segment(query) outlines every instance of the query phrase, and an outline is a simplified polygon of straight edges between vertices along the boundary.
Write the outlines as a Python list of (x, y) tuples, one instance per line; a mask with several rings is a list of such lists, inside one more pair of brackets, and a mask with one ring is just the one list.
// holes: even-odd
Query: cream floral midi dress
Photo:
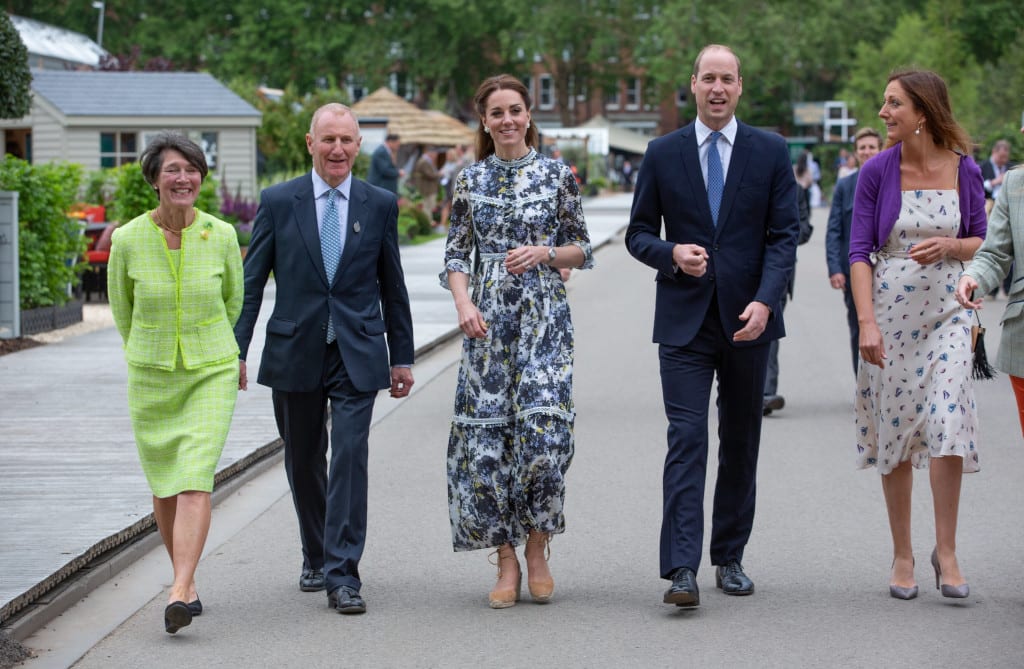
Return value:
[(541, 264), (519, 276), (508, 273), (504, 266), (506, 250), (524, 245), (555, 246), (574, 244), (585, 252), (584, 269), (594, 265), (577, 185), (568, 166), (531, 151), (525, 157), (508, 162), (493, 155), (464, 169), (456, 185), (441, 283), (446, 287), (449, 270), (471, 275), (471, 297), (489, 327), (484, 339), (464, 338), (447, 457), (449, 506), (454, 550), (460, 551), (523, 543), (530, 530), (555, 533), (564, 531), (564, 477), (574, 454), (574, 410), (572, 398), (573, 330), (565, 289), (557, 269)]
[(924, 267), (908, 256), (914, 245), (935, 236), (956, 237), (961, 222), (956, 190), (903, 191), (899, 217), (884, 247), (878, 252), (873, 271), (873, 304), (885, 351), (884, 369), (862, 362), (859, 366), (855, 414), (859, 468), (875, 466), (885, 475), (908, 458), (916, 469), (926, 467), (930, 457), (962, 456), (964, 473), (980, 470), (976, 448), (977, 422), (972, 375), (971, 326), (973, 314), (956, 303), (954, 292), (963, 267), (959, 261), (946, 259)]

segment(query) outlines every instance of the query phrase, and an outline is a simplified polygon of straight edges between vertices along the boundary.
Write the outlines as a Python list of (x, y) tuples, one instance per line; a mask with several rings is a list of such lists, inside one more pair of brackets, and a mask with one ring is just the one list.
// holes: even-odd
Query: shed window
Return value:
[(135, 162), (138, 158), (137, 133), (109, 132), (101, 132), (100, 137), (100, 166), (104, 168), (114, 167), (128, 163)]

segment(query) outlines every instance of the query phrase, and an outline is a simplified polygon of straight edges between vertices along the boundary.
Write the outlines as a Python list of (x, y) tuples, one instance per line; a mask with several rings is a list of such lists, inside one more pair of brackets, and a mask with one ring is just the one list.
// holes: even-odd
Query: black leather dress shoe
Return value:
[(329, 607), (335, 609), (338, 613), (345, 614), (361, 614), (366, 612), (366, 603), (357, 591), (348, 586), (342, 586), (337, 589), (328, 595), (328, 599)]
[(315, 569), (309, 568), (303, 568), (299, 583), (300, 590), (304, 592), (317, 592), (325, 589), (325, 580), (322, 568)]
[(675, 570), (672, 574), (672, 585), (664, 594), (663, 603), (674, 604), (679, 607), (695, 608), (700, 606), (700, 596), (694, 572), (686, 566)]
[(743, 596), (753, 594), (754, 590), (754, 584), (745, 574), (739, 561), (733, 560), (716, 568), (716, 586), (721, 589), (725, 594), (730, 595)]

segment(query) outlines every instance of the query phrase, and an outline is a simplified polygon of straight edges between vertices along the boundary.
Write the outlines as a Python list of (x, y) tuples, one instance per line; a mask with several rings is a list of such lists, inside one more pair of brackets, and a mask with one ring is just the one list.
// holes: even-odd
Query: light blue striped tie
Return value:
[(713, 131), (710, 136), (707, 154), (707, 188), (708, 200), (712, 216), (713, 223), (717, 226), (724, 184), (723, 167), (717, 145), (718, 140), (723, 134), (718, 131)]
[[(327, 201), (324, 208), (323, 219), (320, 233), (321, 241), (323, 262), (329, 286), (333, 281), (340, 259), (341, 254), (340, 239), (340, 220), (336, 198), (340, 193), (335, 189), (331, 189), (326, 193)], [(334, 325), (329, 315), (327, 328), (326, 343), (332, 343), (336, 338)]]

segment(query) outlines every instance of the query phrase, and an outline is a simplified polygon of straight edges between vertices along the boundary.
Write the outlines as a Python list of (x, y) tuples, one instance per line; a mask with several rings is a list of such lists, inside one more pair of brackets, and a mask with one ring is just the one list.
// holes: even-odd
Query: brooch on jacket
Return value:
[(210, 221), (206, 221), (203, 226), (203, 228), (200, 232), (200, 237), (204, 240), (208, 240), (213, 226)]

